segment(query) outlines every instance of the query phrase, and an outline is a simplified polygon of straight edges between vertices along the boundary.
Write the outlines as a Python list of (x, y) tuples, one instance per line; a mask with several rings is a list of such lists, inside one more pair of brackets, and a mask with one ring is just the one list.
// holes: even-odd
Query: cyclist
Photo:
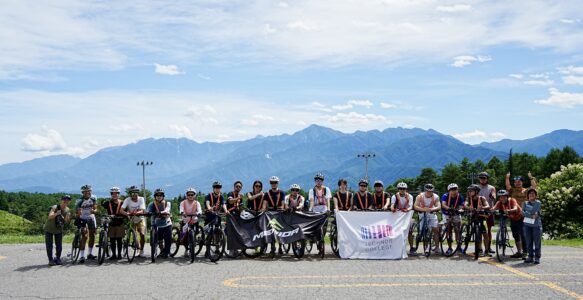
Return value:
[[(439, 253), (439, 235), (438, 220), (436, 212), (440, 211), (441, 207), (440, 201), (438, 196), (434, 192), (434, 186), (431, 184), (425, 184), (424, 189), (424, 193), (419, 194), (416, 199), (414, 205), (414, 209), (420, 213), (419, 225), (421, 229), (424, 225), (424, 222), (427, 222), (428, 227), (432, 230), (435, 247), (431, 250), (435, 253)], [(428, 214), (420, 214), (424, 212)]]
[(172, 240), (172, 231), (171, 208), (171, 203), (165, 200), (165, 194), (163, 189), (159, 188), (154, 191), (154, 202), (150, 203), (148, 207), (148, 213), (152, 214), (152, 222), (156, 224), (158, 232), (157, 239), (158, 237), (158, 241), (164, 241), (164, 247), (160, 253), (157, 257), (162, 259), (168, 258), (170, 251)]
[(248, 193), (247, 194), (247, 208), (255, 213), (259, 212), (262, 209), (265, 195), (262, 189), (263, 186), (261, 181), (257, 180), (253, 183), (253, 191)]
[(356, 210), (360, 210), (362, 211), (372, 209), (374, 208), (373, 198), (371, 193), (369, 192), (368, 191), (368, 180), (367, 180), (363, 178), (359, 182), (359, 190), (353, 198), (354, 202), (354, 207)]
[(144, 198), (138, 195), (139, 191), (139, 188), (135, 186), (130, 186), (128, 190), (130, 197), (126, 198), (123, 203), (122, 208), (130, 218), (130, 226), (138, 232), (139, 239), (140, 249), (138, 256), (142, 258), (145, 257), (143, 252), (145, 243), (146, 228), (146, 224), (144, 216), (139, 215), (146, 212), (146, 206)]
[[(272, 176), (269, 181), (271, 188), (266, 194), (266, 197), (264, 197), (263, 211), (280, 211), (286, 209), (285, 200), (286, 197), (284, 192), (279, 189), (278, 186), (280, 181), (277, 176)], [(275, 238), (271, 245), (271, 250), (270, 254), (273, 256), (275, 253)], [(282, 245), (279, 244), (278, 254), (282, 256), (283, 252)]]
[[(62, 265), (61, 258), (62, 247), (63, 227), (64, 224), (70, 222), (70, 211), (68, 207), (72, 197), (68, 195), (63, 195), (60, 203), (52, 206), (49, 212), (47, 221), (44, 225), (45, 237), (46, 250), (49, 262), (49, 266), (58, 265)], [(56, 250), (55, 256), (53, 258), (53, 237)]]
[(95, 240), (96, 224), (95, 214), (97, 211), (97, 201), (92, 195), (92, 189), (90, 185), (81, 186), (82, 198), (78, 200), (76, 204), (77, 212), (77, 217), (80, 221), (77, 225), (82, 225), (87, 224), (88, 232), (84, 229), (80, 250), (80, 258), (79, 263), (85, 263), (85, 246), (87, 242), (89, 248), (87, 258), (93, 260), (96, 258), (92, 253)]
[(522, 208), (518, 204), (516, 200), (510, 197), (509, 198), (509, 193), (505, 190), (500, 190), (497, 192), (498, 200), (496, 204), (493, 209), (502, 211), (508, 214), (510, 221), (510, 225), (513, 237), (515, 240), (517, 248), (517, 253), (511, 256), (511, 258), (521, 258), (523, 250), (521, 240), (521, 235), (520, 230), (522, 230), (522, 224), (519, 225), (519, 220), (521, 224), (523, 217), (522, 212)]
[(227, 203), (226, 207), (228, 212), (231, 213), (238, 213), (242, 205), (243, 199), (243, 195), (241, 192), (243, 185), (244, 184), (240, 181), (236, 181), (234, 184), (234, 189), (233, 191), (228, 193), (227, 198)]
[(384, 185), (382, 181), (381, 180), (377, 180), (374, 184), (374, 189), (375, 193), (373, 195), (373, 201), (375, 205), (375, 208), (379, 210), (384, 209), (386, 205), (388, 205), (391, 199), (391, 195), (387, 192), (384, 191)]
[[(122, 209), (123, 204), (119, 198), (120, 192), (120, 188), (115, 186), (110, 189), (111, 199), (102, 203), (102, 207), (106, 210), (107, 214), (114, 216), (109, 225), (108, 236), (110, 240), (112, 255), (109, 259), (114, 260), (121, 259), (122, 245), (122, 240), (125, 235), (124, 218), (126, 214)], [(117, 254), (115, 253), (117, 248)]]
[[(528, 189), (523, 186), (524, 178), (521, 176), (516, 176), (513, 178), (514, 182), (514, 186), (512, 186), (510, 181), (511, 173), (509, 172), (506, 177), (505, 185), (510, 197), (515, 199), (520, 207), (528, 200), (527, 193)], [(523, 252), (521, 257), (525, 260), (527, 255), (526, 250), (526, 242), (523, 229), (524, 224), (523, 220), (523, 216), (516, 224), (520, 229), (520, 240), (515, 242), (523, 244), (522, 245)], [(532, 176), (531, 172), (529, 170), (528, 174), (531, 184), (531, 188), (537, 189), (537, 183), (536, 178)]]
[[(483, 197), (487, 200), (489, 207), (493, 207), (496, 199), (496, 188), (489, 184), (489, 174), (486, 172), (482, 172), (478, 174), (480, 191), (479, 195)], [(486, 252), (491, 253), (489, 254), (495, 253), (491, 248), (490, 242), (492, 239), (492, 227), (494, 224), (494, 215), (490, 214), (487, 218), (486, 226), (487, 225), (488, 242), (486, 246)]]
[[(479, 195), (480, 190), (480, 186), (476, 184), (471, 184), (467, 189), (467, 199), (465, 202), (465, 209), (473, 213), (471, 218), (478, 221), (481, 231), (483, 235), (483, 242), (484, 246), (489, 244), (487, 232), (485, 227), (483, 223), (487, 218), (479, 213), (482, 211), (489, 210), (490, 208), (487, 201), (484, 197)], [(491, 255), (486, 252), (482, 253), (489, 256)], [(477, 245), (480, 252), (481, 245)]]
[(353, 200), (354, 196), (351, 192), (347, 190), (347, 181), (344, 179), (338, 179), (338, 186), (339, 188), (337, 192), (334, 196), (333, 199), (335, 211), (348, 211), (352, 210), (353, 206)]
[[(459, 214), (449, 215), (450, 209), (456, 211), (460, 211), (464, 206), (464, 197), (459, 193), (459, 189), (457, 183), (452, 183), (448, 185), (448, 192), (442, 195), (441, 199), (443, 222), (443, 224), (447, 224), (447, 223), (451, 217), (454, 227), (455, 240), (458, 240), (460, 236), (461, 224), (461, 218)], [(448, 249), (445, 254), (449, 256), (453, 252), (451, 243), (451, 239), (448, 239)], [(453, 228), (449, 227), (447, 235), (451, 236), (452, 234), (451, 229)]]
[(218, 217), (213, 213), (218, 213), (222, 211), (228, 213), (226, 206), (226, 201), (222, 193), (221, 194), (222, 185), (219, 181), (215, 181), (212, 185), (213, 192), (208, 194), (205, 198), (206, 209), (206, 213), (205, 224), (209, 224), (212, 220), (213, 221), (215, 217)]
[[(195, 230), (195, 235), (198, 234), (198, 215), (202, 215), (202, 209), (200, 203), (196, 200), (197, 191), (193, 188), (187, 188), (186, 191), (186, 199), (181, 202), (179, 206), (179, 211), (182, 217), (180, 224), (180, 227), (185, 233), (189, 227)], [(185, 252), (184, 256), (189, 258), (189, 249), (185, 248)], [(196, 215), (194, 216), (185, 216), (187, 215)]]
[(305, 200), (303, 196), (299, 193), (301, 189), (299, 185), (297, 184), (292, 184), (290, 188), (290, 194), (285, 197), (285, 205), (290, 209), (296, 211), (301, 211), (303, 208), (304, 202)]
[(315, 182), (315, 186), (310, 190), (308, 196), (310, 203), (310, 211), (317, 213), (325, 213), (329, 211), (331, 196), (331, 192), (329, 188), (323, 185), (324, 179), (324, 175), (320, 173), (317, 173), (314, 178)]
[[(397, 185), (398, 193), (397, 193), (391, 197), (391, 201), (385, 204), (384, 211), (389, 209), (394, 213), (398, 211), (406, 213), (413, 209), (413, 205), (414, 203), (412, 195), (407, 192), (408, 186), (405, 182), (399, 182)], [(408, 239), (410, 247), (410, 252), (413, 256), (416, 250), (414, 247), (413, 238), (413, 231), (411, 227), (408, 234)]]

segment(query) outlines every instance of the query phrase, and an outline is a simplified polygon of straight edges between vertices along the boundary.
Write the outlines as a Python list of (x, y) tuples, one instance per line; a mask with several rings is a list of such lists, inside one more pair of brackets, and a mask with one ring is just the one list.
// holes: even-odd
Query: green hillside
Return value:
[(0, 209), (0, 234), (27, 234), (30, 230), (32, 226), (32, 222), (21, 217), (16, 215), (14, 215)]

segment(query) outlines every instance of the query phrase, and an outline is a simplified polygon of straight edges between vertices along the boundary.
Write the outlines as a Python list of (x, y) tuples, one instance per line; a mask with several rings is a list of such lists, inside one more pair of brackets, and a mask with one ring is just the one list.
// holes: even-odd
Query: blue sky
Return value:
[(583, 10), (583, 3), (576, 1), (435, 1), (428, 0), (318, 1), (124, 1), (6, 1), (0, 14), (0, 119), (3, 146), (0, 150), (0, 163), (15, 162), (48, 155), (65, 153), (85, 157), (104, 147), (125, 144), (149, 137), (185, 137), (200, 141), (224, 141), (293, 132), (315, 123), (347, 132), (400, 126), (431, 128), (473, 144), (505, 138), (524, 139), (562, 128), (581, 130), (583, 113), (583, 24), (579, 12)]

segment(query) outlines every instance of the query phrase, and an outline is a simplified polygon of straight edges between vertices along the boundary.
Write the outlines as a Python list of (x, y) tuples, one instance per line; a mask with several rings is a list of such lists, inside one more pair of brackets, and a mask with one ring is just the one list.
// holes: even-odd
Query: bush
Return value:
[(578, 238), (583, 238), (583, 199), (583, 164), (570, 164), (566, 166), (561, 166), (561, 170), (553, 174), (540, 182), (539, 197), (542, 203), (543, 229), (551, 238), (569, 239)]

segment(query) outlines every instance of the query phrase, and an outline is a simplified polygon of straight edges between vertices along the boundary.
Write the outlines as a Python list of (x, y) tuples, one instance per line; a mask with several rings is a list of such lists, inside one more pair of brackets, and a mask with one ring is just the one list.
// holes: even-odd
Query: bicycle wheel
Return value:
[(291, 250), (291, 244), (287, 243), (289, 244), (283, 244), (282, 247), (285, 254), (288, 254)]
[(460, 236), (462, 237), (461, 242), (462, 240), (462, 247), (461, 249), (463, 254), (468, 253), (466, 252), (469, 247), (469, 245), (473, 236), (473, 232), (472, 227), (470, 224), (463, 224), (460, 231)]
[(476, 261), (479, 257), (481, 250), (481, 240), (482, 242), (481, 235), (482, 234), (481, 232), (480, 225), (482, 224), (478, 224), (474, 226), (474, 237), (475, 249), (474, 258)]
[[(442, 228), (440, 235), (440, 248), (443, 255), (447, 257), (451, 257), (454, 253), (453, 249), (449, 254), (447, 250), (451, 249), (450, 246), (451, 244), (453, 248), (453, 235), (454, 235), (453, 230), (454, 230), (451, 225), (451, 223), (446, 223)], [(452, 232), (448, 232), (450, 228)]]
[(252, 248), (247, 248), (242, 251), (242, 254), (246, 257), (252, 259), (258, 258), (266, 252), (267, 246), (265, 245), (261, 245), (263, 246)]
[(101, 230), (99, 234), (98, 245), (98, 265), (102, 265), (107, 255), (108, 249), (108, 241), (106, 233), (104, 230)]
[(223, 231), (219, 228), (215, 228), (210, 234), (207, 238), (207, 252), (209, 256), (209, 261), (214, 262), (220, 260), (223, 254), (225, 246), (225, 239)]
[(338, 243), (338, 239), (336, 227), (334, 227), (331, 229), (330, 236), (330, 245), (333, 252), (337, 257), (340, 257), (339, 252)]
[(196, 244), (196, 238), (194, 230), (189, 230), (188, 233), (188, 247), (190, 262), (193, 263), (196, 255), (194, 248), (195, 250)]
[(127, 234), (124, 247), (125, 257), (127, 258), (128, 262), (128, 263), (132, 263), (135, 257), (137, 251), (139, 247), (138, 245), (136, 232), (134, 229), (130, 229)]
[(181, 243), (181, 238), (180, 229), (176, 227), (173, 227), (172, 232), (172, 243), (169, 255), (171, 257), (176, 257), (174, 256), (178, 253)]
[(151, 257), (151, 261), (153, 264), (156, 260), (158, 247), (157, 230), (156, 228), (152, 228), (152, 229), (150, 232), (150, 237)]
[(423, 248), (423, 253), (426, 257), (430, 257), (431, 247), (431, 229), (425, 224), (422, 229), (421, 231), (421, 235)]
[(300, 259), (304, 256), (306, 247), (306, 241), (304, 240), (300, 240), (293, 243), (292, 244), (292, 251), (295, 257), (299, 259)]
[(505, 228), (504, 226), (501, 226), (496, 236), (496, 255), (497, 259), (499, 262), (503, 262), (505, 256), (506, 244), (507, 244)]
[(411, 224), (410, 230), (412, 233), (413, 245), (410, 245), (411, 249), (415, 251), (417, 250), (422, 239), (422, 238), (420, 230), (421, 231), (420, 225), (418, 220), (413, 220)]
[(202, 226), (198, 225), (198, 230), (195, 234), (196, 245), (195, 250), (196, 248), (195, 255), (199, 255), (202, 249), (205, 244), (205, 235)]
[(75, 234), (72, 243), (71, 257), (71, 261), (74, 263), (76, 263), (79, 257), (80, 249), (81, 238), (80, 229), (75, 232)]
[(313, 248), (313, 241), (310, 241), (306, 243), (305, 248), (305, 252), (306, 250), (308, 254), (310, 254)]
[(317, 241), (318, 252), (319, 250), (318, 257), (319, 255), (321, 259), (324, 259), (325, 257), (325, 241), (323, 240), (318, 242)]

